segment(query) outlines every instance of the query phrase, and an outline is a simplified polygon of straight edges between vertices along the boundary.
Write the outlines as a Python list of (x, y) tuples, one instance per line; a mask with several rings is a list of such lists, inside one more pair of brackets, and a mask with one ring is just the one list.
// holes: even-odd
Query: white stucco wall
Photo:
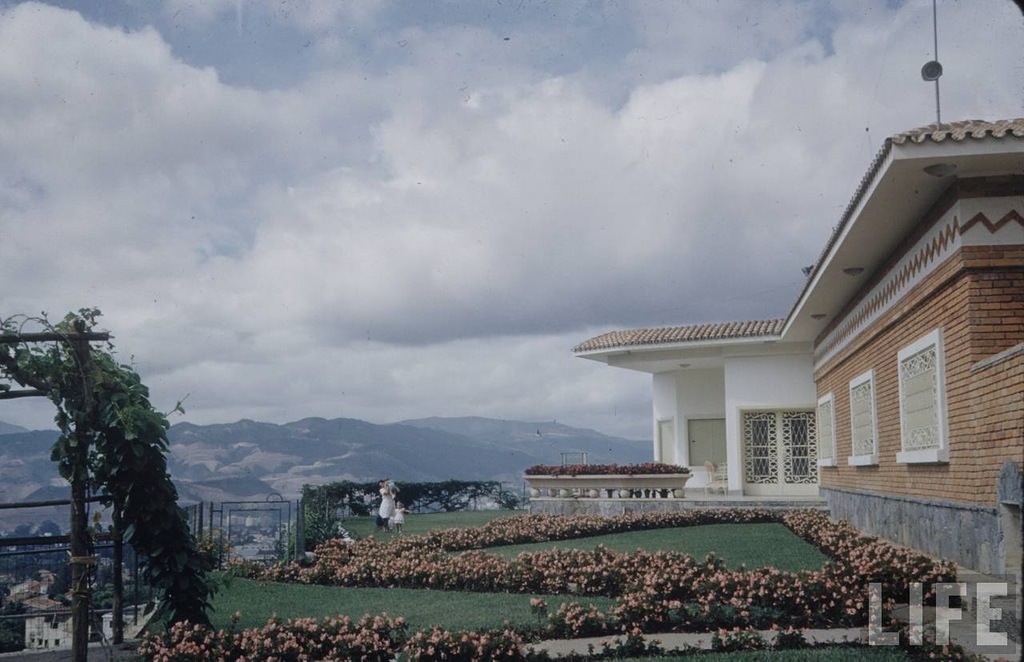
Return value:
[[(652, 457), (658, 458), (657, 444), (658, 421), (672, 419), (675, 426), (675, 438), (673, 444), (673, 463), (690, 466), (687, 438), (687, 422), (693, 418), (723, 418), (725, 410), (725, 377), (722, 368), (680, 370), (653, 375), (653, 405), (654, 445)], [(700, 487), (706, 480), (703, 467), (694, 467), (694, 473), (689, 486)]]
[(725, 377), (723, 369), (704, 369), (700, 370), (682, 370), (676, 373), (678, 423), (680, 430), (679, 434), (680, 464), (690, 465), (689, 444), (684, 442), (687, 438), (687, 421), (696, 418), (720, 418), (724, 416), (725, 408)]
[(814, 409), (816, 405), (816, 392), (813, 380), (813, 360), (809, 351), (805, 353), (770, 356), (754, 356), (730, 357), (725, 359), (725, 411), (729, 482), (730, 490), (742, 490), (742, 433), (741, 414), (743, 410), (793, 408)]
[(659, 421), (672, 419), (675, 423), (675, 439), (672, 445), (678, 458), (679, 433), (679, 425), (677, 420), (676, 403), (676, 385), (674, 373), (655, 373), (652, 377), (652, 437), (653, 441), (652, 450), (652, 459), (656, 460), (658, 456), (658, 431)]

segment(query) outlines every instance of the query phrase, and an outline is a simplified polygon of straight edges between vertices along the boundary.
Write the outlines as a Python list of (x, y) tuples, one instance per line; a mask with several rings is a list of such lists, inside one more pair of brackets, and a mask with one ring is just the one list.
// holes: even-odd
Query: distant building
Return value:
[(34, 650), (70, 648), (72, 643), (72, 620), (70, 615), (62, 615), (46, 614), (48, 615), (31, 616), (25, 619), (25, 645), (26, 649)]

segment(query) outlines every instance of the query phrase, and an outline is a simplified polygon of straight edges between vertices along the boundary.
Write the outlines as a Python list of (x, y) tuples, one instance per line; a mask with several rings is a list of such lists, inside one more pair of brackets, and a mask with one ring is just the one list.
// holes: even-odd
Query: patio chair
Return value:
[(720, 489), (724, 495), (728, 492), (728, 485), (726, 465), (717, 465), (709, 461), (703, 464), (708, 475), (707, 482), (704, 487), (706, 496), (715, 489)]

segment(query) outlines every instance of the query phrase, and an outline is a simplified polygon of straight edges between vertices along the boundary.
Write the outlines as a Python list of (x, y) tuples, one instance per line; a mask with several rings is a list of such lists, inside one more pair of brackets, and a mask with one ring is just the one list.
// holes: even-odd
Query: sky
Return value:
[[(813, 263), (886, 136), (936, 121), (935, 86), (920, 79), (921, 65), (935, 57), (931, 0), (681, 0), (673, 1), (503, 0), (191, 0), (25, 3), (0, 0), (0, 319), (97, 307), (123, 361), (132, 363), (164, 412), (183, 399), (186, 412), (170, 422), (223, 423), (245, 418), (281, 423), (310, 416), (359, 418), (378, 423), (428, 416), (477, 416), (563, 423), (636, 439), (651, 439), (650, 376), (573, 357), (571, 347), (606, 330), (785, 317), (803, 283), (801, 268)], [(941, 118), (994, 120), (1024, 116), (1024, 20), (1011, 0), (938, 0)], [(53, 427), (51, 405), (36, 399), (2, 402), (0, 420), (32, 428)]]

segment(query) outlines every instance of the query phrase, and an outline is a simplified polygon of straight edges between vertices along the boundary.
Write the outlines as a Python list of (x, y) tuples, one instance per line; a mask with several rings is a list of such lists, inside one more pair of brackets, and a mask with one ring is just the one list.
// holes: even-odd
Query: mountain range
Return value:
[[(403, 483), (448, 480), (499, 480), (519, 487), (523, 470), (532, 464), (558, 464), (564, 452), (585, 452), (591, 463), (627, 463), (649, 461), (652, 454), (650, 443), (605, 435), (593, 430), (576, 428), (553, 422), (526, 422), (473, 417), (451, 418), (434, 417), (380, 425), (352, 418), (308, 418), (283, 424), (241, 420), (230, 424), (197, 425), (185, 422), (172, 425), (168, 432), (170, 447), (167, 467), (178, 489), (181, 502), (241, 500), (263, 498), (276, 492), (286, 498), (296, 498), (304, 484), (320, 484), (343, 480), (366, 481), (387, 477)], [(65, 498), (70, 490), (50, 459), (50, 449), (58, 433), (52, 430), (32, 431), (0, 421), (0, 503)], [(0, 511), (0, 530), (11, 513), (32, 511)]]

